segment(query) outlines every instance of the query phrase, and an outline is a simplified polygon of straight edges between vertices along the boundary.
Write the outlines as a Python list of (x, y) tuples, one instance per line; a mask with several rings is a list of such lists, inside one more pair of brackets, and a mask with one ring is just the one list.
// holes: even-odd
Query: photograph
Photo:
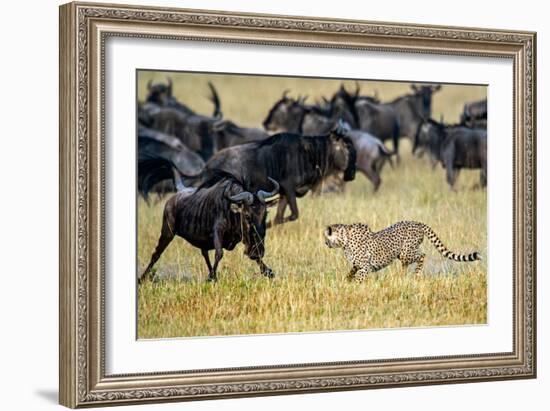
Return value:
[(487, 212), (487, 85), (416, 82), (397, 80), (323, 78), (240, 73), (172, 71), (136, 69), (136, 169), (137, 339), (147, 339), (315, 332), (331, 332), (418, 327), (487, 325)]

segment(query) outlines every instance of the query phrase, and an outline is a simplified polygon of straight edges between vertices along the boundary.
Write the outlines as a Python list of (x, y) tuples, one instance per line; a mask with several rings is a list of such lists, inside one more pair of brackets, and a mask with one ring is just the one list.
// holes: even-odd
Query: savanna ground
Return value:
[[(373, 275), (360, 285), (344, 281), (350, 268), (341, 250), (328, 249), (323, 243), (322, 232), (327, 225), (334, 223), (366, 222), (376, 231), (401, 220), (418, 220), (430, 225), (450, 249), (456, 252), (480, 251), (485, 258), (487, 247), (487, 197), (485, 191), (471, 189), (479, 180), (479, 171), (463, 171), (458, 179), (457, 192), (451, 192), (445, 180), (444, 170), (439, 166), (433, 171), (427, 160), (412, 157), (409, 143), (402, 140), (400, 165), (393, 169), (387, 164), (383, 171), (381, 189), (375, 194), (369, 181), (359, 173), (343, 195), (328, 194), (318, 197), (307, 196), (299, 200), (300, 220), (269, 229), (267, 234), (265, 262), (278, 274), (275, 279), (269, 280), (258, 274), (257, 265), (244, 256), (242, 244), (231, 252), (225, 252), (219, 267), (217, 284), (205, 283), (207, 269), (200, 252), (180, 238), (174, 240), (156, 265), (157, 282), (145, 282), (138, 289), (138, 338), (157, 338), (361, 329), (476, 324), (485, 324), (487, 317), (487, 261), (459, 263), (444, 259), (426, 239), (422, 247), (427, 255), (423, 276), (403, 275), (399, 261)], [(207, 81), (212, 81), (220, 93), (224, 117), (246, 126), (260, 126), (269, 109), (285, 89), (290, 89), (292, 96), (308, 94), (311, 100), (331, 96), (341, 83), (337, 81), (171, 73), (176, 97), (201, 113), (211, 114), (212, 106), (207, 99)], [(165, 198), (148, 207), (142, 199), (138, 199), (138, 269), (140, 274), (147, 264), (158, 239)], [(443, 85), (442, 91), (433, 96), (433, 118), (443, 115), (447, 121), (457, 121), (464, 102), (485, 97), (485, 87)], [(361, 82), (363, 93), (372, 95), (376, 91), (383, 101), (408, 92), (409, 83)], [(164, 81), (166, 73), (141, 72), (138, 79), (138, 97), (144, 99), (147, 80)], [(354, 82), (347, 82), (348, 89), (354, 89)]]

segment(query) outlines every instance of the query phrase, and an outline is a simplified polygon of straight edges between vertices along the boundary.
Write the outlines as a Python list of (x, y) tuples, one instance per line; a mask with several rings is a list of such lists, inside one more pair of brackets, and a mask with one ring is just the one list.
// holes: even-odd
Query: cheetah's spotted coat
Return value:
[(335, 224), (327, 227), (324, 233), (326, 245), (331, 248), (343, 248), (345, 257), (353, 266), (347, 278), (354, 279), (359, 282), (363, 281), (367, 274), (384, 268), (398, 258), (405, 268), (412, 263), (416, 263), (416, 275), (421, 272), (424, 264), (425, 254), (421, 252), (420, 247), (425, 235), (443, 256), (456, 261), (473, 261), (482, 259), (477, 252), (466, 255), (456, 254), (448, 250), (435, 233), (428, 225), (413, 221), (402, 221), (377, 232), (372, 232), (368, 225), (359, 223), (349, 225), (341, 224)]

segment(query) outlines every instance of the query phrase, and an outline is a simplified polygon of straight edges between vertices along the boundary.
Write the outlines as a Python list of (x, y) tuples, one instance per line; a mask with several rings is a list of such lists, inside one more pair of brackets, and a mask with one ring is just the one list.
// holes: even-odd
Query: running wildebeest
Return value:
[[(218, 265), (223, 256), (223, 250), (232, 250), (242, 241), (245, 247), (244, 253), (259, 265), (261, 274), (270, 278), (274, 277), (274, 273), (263, 261), (265, 249), (264, 244), (266, 229), (267, 208), (274, 203), (269, 199), (278, 193), (279, 185), (276, 181), (268, 177), (273, 187), (272, 191), (268, 192), (260, 190), (254, 193), (246, 190), (242, 182), (230, 174), (218, 170), (198, 188), (185, 188), (176, 169), (174, 169), (174, 180), (179, 192), (169, 199), (165, 205), (161, 233), (158, 243), (149, 263), (138, 283), (151, 277), (151, 270), (173, 238), (178, 235), (195, 247), (200, 249), (209, 271), (208, 281), (216, 281)], [(209, 250), (215, 250), (214, 265), (210, 263)]]
[(461, 123), (468, 127), (475, 128), (487, 128), (487, 121), (488, 117), (487, 110), (487, 99), (477, 101), (465, 104), (463, 110), (461, 117)]
[(446, 125), (430, 119), (421, 124), (418, 130), (413, 148), (413, 154), (419, 146), (425, 145), (446, 170), (447, 182), (454, 191), (454, 185), (459, 173), (462, 168), (477, 169), (481, 169), (480, 178), (480, 187), (486, 187), (487, 183), (487, 131), (483, 129), (474, 129), (458, 125)]
[[(200, 182), (212, 172), (216, 170), (222, 170), (234, 175), (241, 181), (246, 182), (248, 189), (252, 191), (265, 187), (268, 177), (274, 178), (280, 185), (280, 198), (274, 224), (296, 220), (299, 215), (297, 203), (297, 197), (302, 197), (323, 180), (327, 176), (340, 171), (344, 171), (344, 181), (354, 180), (356, 167), (356, 151), (351, 139), (342, 134), (342, 130), (336, 129), (327, 135), (317, 136), (304, 136), (288, 133), (282, 133), (274, 135), (264, 140), (234, 146), (223, 150), (215, 154), (207, 163), (204, 172), (185, 181), (192, 183)], [(284, 213), (288, 204), (292, 213), (288, 218), (284, 218)]]
[(166, 161), (178, 169), (179, 172), (186, 175), (192, 175), (200, 173), (203, 168), (205, 163), (199, 155), (189, 149), (178, 139), (172, 136), (167, 135), (158, 131), (139, 126), (138, 131), (138, 190), (148, 203), (148, 195), (151, 190), (161, 194), (175, 191), (172, 181), (173, 177), (171, 167), (167, 167)]

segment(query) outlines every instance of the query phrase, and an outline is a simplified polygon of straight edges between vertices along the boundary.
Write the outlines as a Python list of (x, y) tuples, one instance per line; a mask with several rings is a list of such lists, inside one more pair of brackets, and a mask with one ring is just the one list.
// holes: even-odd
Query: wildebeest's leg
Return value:
[(274, 222), (269, 222), (267, 226), (268, 228), (272, 225), (281, 224), (284, 222), (284, 213), (286, 209), (287, 203), (287, 199), (285, 195), (281, 195), (278, 202), (276, 215), (274, 220), (272, 221)]
[(201, 249), (201, 251), (203, 258), (204, 258), (208, 268), (209, 274), (209, 276), (212, 271), (212, 267), (209, 256), (209, 250), (205, 249)]
[(480, 183), (481, 187), (484, 188), (487, 186), (487, 166), (486, 157), (481, 163)]
[(298, 219), (299, 215), (299, 211), (298, 209), (296, 195), (293, 189), (291, 190), (285, 190), (287, 197), (287, 198), (291, 212), (291, 215), (284, 221), (293, 221)]
[(369, 167), (364, 171), (368, 179), (373, 183), (375, 192), (378, 190), (381, 183), (381, 179), (378, 173), (373, 164), (373, 166)]
[(173, 238), (174, 238), (175, 234), (173, 230), (173, 222), (171, 218), (164, 217), (163, 224), (160, 237), (158, 241), (157, 247), (152, 255), (150, 262), (143, 274), (138, 280), (139, 285), (144, 279), (150, 279), (151, 275), (150, 274), (151, 270)]
[(275, 274), (262, 260), (263, 259), (257, 259), (256, 261), (260, 269), (261, 274), (269, 278), (272, 278), (276, 275)]
[(208, 281), (217, 281), (217, 268), (220, 260), (222, 259), (223, 255), (222, 239), (218, 231), (215, 229), (214, 236), (215, 258), (214, 264), (210, 272), (208, 277)]
[(457, 178), (459, 174), (460, 170), (459, 168), (455, 168), (451, 163), (451, 165), (447, 165), (447, 181), (453, 191), (456, 191), (455, 184)]
[(393, 144), (394, 150), (396, 157), (396, 162), (399, 166), (400, 162), (399, 145), (400, 130), (398, 125), (397, 124), (392, 136), (393, 140)]

